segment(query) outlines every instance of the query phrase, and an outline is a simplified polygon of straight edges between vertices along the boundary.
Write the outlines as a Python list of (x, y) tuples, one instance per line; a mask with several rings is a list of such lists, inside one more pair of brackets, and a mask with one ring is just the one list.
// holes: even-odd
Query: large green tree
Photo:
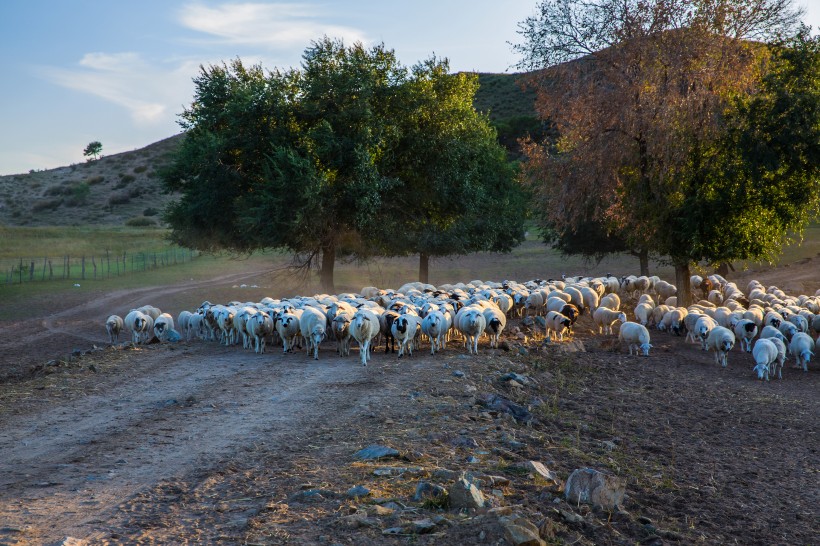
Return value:
[(464, 73), (450, 74), (448, 61), (431, 58), (414, 66), (401, 91), (401, 100), (395, 102), (392, 114), (398, 125), (399, 136), (396, 145), (386, 157), (381, 167), (395, 179), (378, 217), (380, 229), (372, 231), (384, 255), (419, 254), (419, 280), (428, 283), (430, 258), (481, 251), (509, 251), (523, 240), (527, 206), (526, 198), (488, 117), (476, 111), (472, 103), (478, 86), (477, 75)]
[(265, 74), (259, 65), (248, 69), (237, 59), (228, 65), (204, 67), (196, 81), (196, 98), (183, 115), (183, 126), (189, 133), (173, 166), (164, 177), (169, 187), (183, 192), (182, 198), (171, 207), (167, 216), (175, 242), (197, 248), (248, 251), (261, 248), (283, 248), (295, 254), (302, 266), (319, 265), (322, 289), (334, 291), (333, 274), (337, 254), (355, 252), (361, 229), (381, 206), (381, 197), (391, 182), (379, 173), (378, 162), (396, 134), (386, 109), (405, 73), (392, 52), (381, 45), (368, 49), (359, 43), (346, 47), (341, 41), (325, 38), (313, 44), (303, 55), (302, 69)]
[[(523, 67), (550, 67), (535, 74), (540, 114), (556, 123), (561, 135), (556, 151), (535, 145), (528, 146), (527, 176), (545, 207), (548, 223), (574, 229), (592, 216), (632, 247), (639, 243), (674, 262), (680, 303), (689, 302), (689, 264), (702, 260), (710, 262), (761, 257), (779, 244), (765, 238), (765, 245), (737, 243), (773, 198), (768, 188), (746, 192), (745, 207), (734, 207), (729, 190), (737, 180), (729, 166), (729, 147), (725, 137), (736, 97), (755, 97), (763, 91), (761, 75), (768, 71), (768, 49), (757, 40), (774, 40), (793, 29), (799, 15), (788, 0), (741, 0), (619, 1), (546, 0), (539, 3), (539, 14), (520, 25), (525, 42), (517, 48), (524, 54)], [(797, 132), (784, 129), (811, 148), (811, 131)], [(780, 175), (772, 171), (771, 181), (781, 183)], [(811, 210), (811, 202), (803, 201), (806, 212)]]

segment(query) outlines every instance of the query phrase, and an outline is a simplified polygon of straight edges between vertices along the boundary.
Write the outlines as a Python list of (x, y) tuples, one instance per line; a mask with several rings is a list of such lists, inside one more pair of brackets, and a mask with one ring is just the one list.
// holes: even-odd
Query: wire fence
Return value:
[(179, 248), (170, 248), (165, 250), (130, 253), (126, 252), (116, 253), (107, 250), (99, 254), (76, 256), (65, 255), (57, 257), (23, 258), (0, 261), (0, 271), (5, 271), (5, 284), (12, 284), (39, 281), (62, 280), (100, 280), (136, 272), (142, 272), (192, 261), (200, 254), (194, 250)]

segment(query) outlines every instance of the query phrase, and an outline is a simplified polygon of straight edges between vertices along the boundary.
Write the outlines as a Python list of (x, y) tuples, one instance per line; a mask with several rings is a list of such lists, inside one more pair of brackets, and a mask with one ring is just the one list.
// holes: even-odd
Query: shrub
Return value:
[(130, 196), (126, 193), (117, 193), (119, 194), (114, 194), (110, 196), (108, 201), (109, 205), (119, 205), (126, 204), (130, 202)]
[(54, 210), (64, 203), (62, 198), (56, 198), (54, 199), (43, 199), (36, 202), (32, 206), (32, 212), (40, 212), (46, 210)]
[(66, 204), (68, 206), (77, 206), (85, 203), (90, 193), (90, 187), (88, 183), (84, 182), (80, 182), (75, 184), (68, 188), (66, 188), (67, 192), (70, 196)]
[(104, 176), (100, 175), (90, 177), (85, 180), (85, 182), (89, 185), (94, 185), (99, 184), (105, 181), (105, 180)]
[(137, 198), (141, 196), (143, 192), (143, 189), (139, 187), (131, 187), (128, 192), (128, 195), (132, 198)]
[(128, 183), (132, 182), (137, 178), (133, 175), (124, 173), (120, 173), (119, 176), (122, 182)]
[(141, 165), (136, 167), (132, 170), (136, 173), (142, 173), (146, 171), (147, 170), (147, 166), (143, 165)]
[(143, 215), (147, 217), (152, 216), (156, 216), (159, 212), (158, 210), (152, 207), (148, 207), (143, 211)]
[(125, 221), (125, 225), (131, 227), (144, 227), (155, 226), (156, 222), (153, 218), (149, 218), (144, 216), (138, 216), (129, 219)]
[(62, 195), (64, 194), (64, 188), (58, 185), (51, 186), (46, 189), (43, 195), (52, 197)]

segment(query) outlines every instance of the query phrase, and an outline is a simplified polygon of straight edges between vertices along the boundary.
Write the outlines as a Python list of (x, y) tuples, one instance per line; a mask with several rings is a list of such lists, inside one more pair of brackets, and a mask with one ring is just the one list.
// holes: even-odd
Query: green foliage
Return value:
[(102, 144), (98, 141), (91, 141), (86, 147), (83, 151), (83, 156), (90, 158), (87, 160), (97, 159), (102, 150)]
[(133, 172), (138, 174), (146, 171), (148, 167), (144, 165), (140, 165), (135, 167), (134, 166)]
[(143, 212), (143, 216), (149, 217), (150, 216), (155, 216), (160, 213), (159, 212), (156, 208), (151, 207), (147, 207)]
[[(301, 70), (264, 72), (260, 66), (246, 67), (237, 59), (228, 64), (203, 68), (195, 80), (196, 98), (183, 114), (181, 124), (188, 132), (171, 165), (160, 170), (167, 190), (181, 192), (181, 198), (168, 208), (164, 219), (172, 226), (172, 241), (203, 250), (227, 249), (242, 252), (268, 248), (286, 249), (301, 258), (304, 265), (315, 265), (321, 255), (323, 283), (332, 287), (333, 264), (337, 255), (362, 257), (388, 252), (375, 234), (384, 231), (387, 211), (398, 205), (431, 218), (426, 226), (440, 225), (449, 237), (428, 242), (438, 255), (480, 248), (509, 248), (522, 238), (514, 222), (501, 221), (491, 212), (513, 202), (523, 211), (519, 196), (505, 193), (516, 188), (488, 120), (471, 109), (476, 77), (461, 75), (425, 81), (417, 70), (411, 82), (391, 51), (380, 45), (366, 50), (360, 43), (349, 47), (326, 38), (306, 49)], [(467, 117), (424, 119), (438, 110), (471, 113)], [(423, 145), (427, 135), (426, 156), (412, 157)], [(462, 207), (447, 211), (436, 203), (440, 202)], [(401, 244), (397, 253), (410, 252), (410, 246)], [(422, 180), (438, 168), (435, 180)], [(432, 91), (428, 94), (411, 91), (423, 87)], [(409, 192), (402, 188), (424, 189), (425, 193)], [(468, 92), (450, 92), (448, 86)], [(432, 92), (435, 83), (442, 95)]]

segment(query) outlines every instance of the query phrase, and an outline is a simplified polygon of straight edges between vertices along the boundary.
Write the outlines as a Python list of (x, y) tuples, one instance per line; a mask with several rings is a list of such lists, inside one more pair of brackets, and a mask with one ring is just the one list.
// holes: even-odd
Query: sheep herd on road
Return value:
[[(352, 341), (357, 342), (361, 364), (366, 366), (375, 347), (383, 341), (387, 352), (397, 351), (399, 358), (412, 355), (425, 339), (434, 355), (457, 337), (470, 354), (478, 354), (480, 338), (487, 336), (491, 348), (498, 346), (509, 319), (518, 319), (538, 336), (543, 332), (545, 343), (562, 342), (584, 312), (589, 314), (600, 335), (614, 335), (617, 328), (618, 338), (632, 354), (648, 356), (652, 347), (649, 329), (682, 337), (714, 353), (715, 362), (726, 368), (733, 347), (752, 355), (757, 378), (768, 380), (773, 374), (782, 379), (782, 369), (788, 354), (803, 371), (820, 348), (820, 289), (813, 295), (790, 296), (778, 288), (751, 281), (744, 292), (720, 275), (690, 277), (693, 294), (702, 298), (686, 308), (677, 306), (677, 287), (654, 276), (628, 276), (619, 278), (607, 274), (603, 277), (564, 277), (560, 280), (534, 280), (523, 283), (474, 281), (464, 284), (434, 286), (411, 282), (394, 291), (365, 286), (360, 292), (284, 299), (263, 298), (260, 302), (203, 303), (194, 311), (183, 310), (176, 319), (150, 304), (130, 311), (124, 318), (112, 314), (104, 324), (113, 345), (124, 330), (130, 331), (133, 344), (145, 343), (156, 337), (159, 341), (206, 340), (264, 353), (269, 343), (280, 344), (286, 354), (300, 347), (318, 361), (320, 344), (326, 339), (334, 339), (339, 356), (349, 356)], [(624, 307), (628, 301), (635, 321), (629, 321)]]

